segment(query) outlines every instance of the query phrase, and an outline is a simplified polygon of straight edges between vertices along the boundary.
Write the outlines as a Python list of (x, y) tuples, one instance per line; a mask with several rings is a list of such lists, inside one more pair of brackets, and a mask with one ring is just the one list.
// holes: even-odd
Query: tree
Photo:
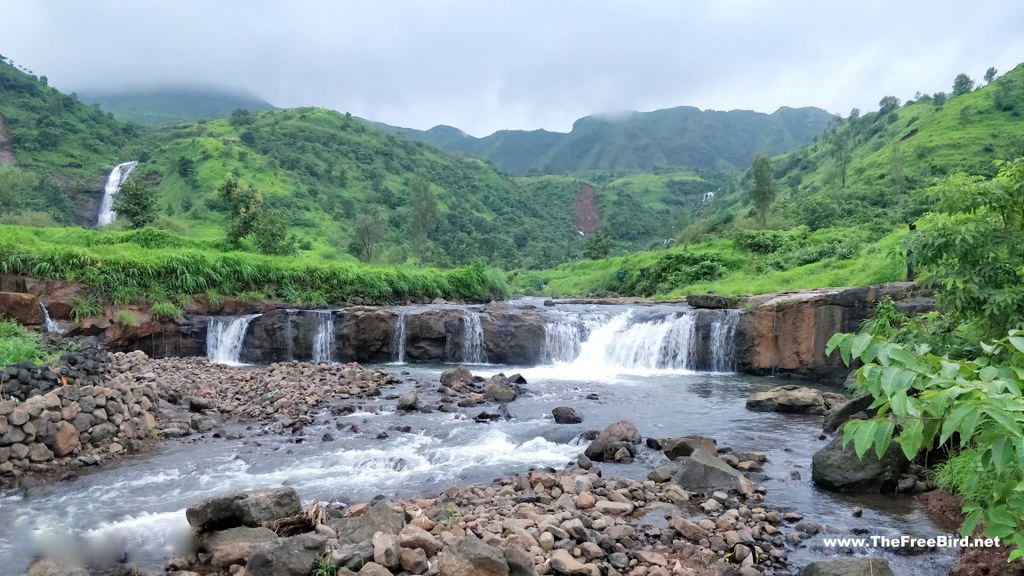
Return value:
[(850, 141), (850, 131), (842, 129), (842, 119), (837, 115), (833, 120), (830, 127), (824, 134), (825, 142), (829, 149), (829, 153), (835, 163), (837, 168), (842, 189), (846, 188), (846, 178), (849, 165), (852, 160), (852, 147)]
[(606, 258), (611, 250), (613, 243), (611, 238), (601, 233), (589, 235), (585, 238), (583, 253), (584, 258), (593, 260)]
[(957, 75), (954, 81), (953, 88), (953, 95), (958, 96), (970, 93), (974, 87), (974, 81), (967, 75), (963, 73)]
[(411, 212), (413, 238), (416, 248), (420, 267), (423, 265), (428, 236), (437, 214), (437, 200), (431, 189), (429, 176), (425, 170), (421, 168), (416, 171), (411, 190), (411, 200), (412, 214)]
[(935, 106), (940, 107), (946, 103), (948, 99), (948, 95), (943, 92), (936, 92), (933, 96), (933, 102)]
[(750, 193), (751, 199), (759, 212), (761, 225), (765, 226), (768, 211), (776, 195), (773, 172), (770, 159), (764, 152), (757, 154), (752, 166), (754, 185)]
[(878, 117), (880, 118), (885, 116), (889, 113), (894, 111), (899, 107), (901, 102), (899, 98), (889, 95), (882, 98), (879, 102), (880, 107)]
[(849, 123), (853, 123), (859, 120), (861, 113), (860, 109), (856, 107), (851, 109), (849, 116), (849, 120), (848, 118)]
[(998, 174), (992, 181), (984, 181), (982, 177), (955, 174), (927, 191), (936, 208), (917, 223), (922, 233), (912, 239), (912, 265), (927, 268), (928, 274), (923, 283), (935, 289), (937, 302), (952, 318), (964, 321), (977, 321), (988, 336), (999, 337), (1024, 322), (1024, 269), (1020, 266), (1024, 258), (1024, 157), (1010, 162), (1000, 162)]
[(279, 211), (269, 211), (261, 213), (257, 220), (253, 233), (253, 243), (262, 254), (273, 255), (294, 255), (297, 251), (297, 238), (293, 236), (288, 236), (287, 231), (290, 222), (287, 216)]
[(38, 185), (38, 179), (32, 174), (12, 165), (2, 165), (0, 169), (0, 211), (7, 212), (17, 205), (30, 191)]
[(139, 229), (155, 221), (158, 211), (157, 201), (158, 197), (156, 189), (151, 186), (141, 177), (135, 176), (121, 184), (115, 197), (112, 208), (119, 218), (127, 221), (129, 229)]
[(253, 185), (243, 189), (239, 182), (229, 173), (226, 178), (225, 182), (217, 191), (217, 196), (228, 206), (228, 222), (225, 228), (226, 237), (230, 243), (237, 246), (241, 239), (252, 233), (258, 224), (262, 211), (263, 200), (261, 195)]
[(385, 225), (380, 208), (374, 207), (358, 218), (354, 226), (350, 250), (363, 262), (372, 263), (374, 259), (374, 246), (382, 238)]
[(906, 180), (904, 170), (904, 157), (901, 148), (900, 141), (895, 141), (889, 155), (889, 170), (888, 179), (894, 193), (898, 195), (903, 193), (906, 189)]
[(995, 67), (991, 67), (987, 69), (987, 70), (984, 76), (984, 81), (988, 84), (992, 82), (995, 78), (997, 73), (997, 69)]

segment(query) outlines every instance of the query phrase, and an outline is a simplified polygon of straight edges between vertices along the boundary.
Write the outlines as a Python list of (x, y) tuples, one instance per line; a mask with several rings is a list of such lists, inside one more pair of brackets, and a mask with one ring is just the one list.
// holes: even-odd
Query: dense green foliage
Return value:
[(762, 227), (766, 223), (768, 211), (775, 198), (776, 193), (770, 158), (766, 154), (760, 153), (754, 159), (752, 170), (754, 182), (750, 194), (751, 200), (758, 211)]
[(234, 110), (240, 109), (252, 112), (274, 110), (274, 106), (259, 98), (242, 94), (209, 90), (159, 90), (161, 91), (99, 94), (87, 93), (80, 95), (81, 100), (89, 104), (98, 104), (102, 109), (111, 113), (118, 119), (153, 127), (173, 124), (194, 122), (205, 119), (219, 119), (228, 118)]
[(1011, 162), (1000, 162), (998, 176), (987, 181), (978, 176), (954, 175), (926, 191), (934, 210), (920, 220), (918, 227), (921, 232), (912, 238), (912, 261), (927, 272), (921, 281), (935, 289), (940, 306), (953, 315), (953, 321), (976, 321), (981, 322), (987, 335), (995, 336), (1024, 323), (1024, 181), (1024, 156)]
[(142, 228), (153, 223), (157, 216), (157, 198), (155, 189), (139, 176), (135, 176), (122, 183), (115, 196), (112, 208), (128, 225), (129, 230)]
[[(49, 363), (57, 358), (47, 351), (46, 347), (42, 344), (38, 333), (30, 332), (15, 321), (0, 317), (0, 370), (9, 365), (25, 361), (29, 361), (39, 364)], [(4, 390), (0, 389), (0, 400), (5, 398)]]
[(770, 115), (750, 111), (736, 110), (727, 112), (683, 107), (644, 113), (633, 112), (616, 115), (590, 116), (576, 120), (570, 133), (557, 133), (546, 131), (500, 131), (484, 138), (471, 137), (454, 128), (441, 125), (425, 132), (376, 124), (381, 129), (399, 133), (449, 152), (473, 155), (489, 159), (502, 170), (517, 174), (560, 174), (599, 170), (631, 170), (648, 172), (664, 168), (716, 169), (739, 170), (750, 165), (756, 152), (761, 151), (774, 155), (808, 144), (822, 132), (831, 117), (826, 111), (815, 108), (782, 108)]
[(1011, 552), (1010, 561), (1024, 556), (1024, 360), (1024, 332), (1012, 330), (1008, 336), (989, 344), (982, 343), (983, 353), (970, 361), (960, 361), (910, 349), (864, 332), (858, 335), (838, 334), (829, 341), (827, 353), (838, 348), (846, 364), (858, 358), (865, 364), (858, 372), (855, 392), (871, 394), (875, 399), (872, 407), (878, 411), (872, 420), (851, 420), (844, 428), (844, 444), (852, 440), (857, 454), (862, 457), (873, 445), (879, 458), (895, 439), (908, 459), (916, 458), (920, 450), (931, 450), (955, 442), (961, 448), (970, 448), (951, 459), (944, 470), (947, 482), (957, 489), (965, 501), (966, 519), (961, 529), (963, 536), (969, 536), (980, 523), (984, 522), (986, 536), (1012, 542), (1016, 549)]
[[(8, 227), (0, 229), (0, 273), (24, 274), (43, 279), (62, 279), (79, 282), (93, 289), (107, 303), (118, 305), (147, 299), (155, 303), (201, 295), (215, 298), (225, 294), (254, 298), (273, 298), (293, 303), (313, 304), (342, 303), (359, 296), (383, 303), (437, 298), (480, 301), (506, 296), (508, 292), (503, 273), (479, 264), (448, 270), (367, 266), (355, 264), (324, 263), (230, 251), (225, 242), (187, 239), (149, 228), (128, 232)], [(83, 299), (82, 318), (96, 314), (95, 300)]]

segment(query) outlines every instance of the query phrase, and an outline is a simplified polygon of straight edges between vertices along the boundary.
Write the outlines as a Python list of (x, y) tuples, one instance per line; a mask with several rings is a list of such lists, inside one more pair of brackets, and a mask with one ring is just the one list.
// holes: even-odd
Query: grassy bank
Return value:
[(40, 335), (29, 331), (13, 320), (6, 320), (0, 317), (0, 369), (24, 361), (29, 361), (39, 364), (45, 363), (55, 359), (45, 348), (40, 341)]
[(327, 263), (227, 250), (221, 241), (188, 239), (165, 232), (149, 229), (127, 232), (0, 226), (0, 272), (79, 282), (94, 289), (92, 302), (80, 302), (84, 315), (98, 307), (100, 301), (116, 305), (145, 301), (164, 306), (170, 304), (187, 305), (193, 296), (204, 295), (214, 300), (227, 294), (251, 299), (272, 298), (295, 304), (312, 305), (347, 302), (357, 297), (377, 302), (400, 302), (436, 297), (480, 301), (509, 295), (503, 272), (478, 264), (447, 270), (407, 266), (389, 267), (344, 263)]
[(871, 230), (860, 228), (826, 229), (811, 232), (802, 227), (789, 231), (752, 231), (736, 234), (733, 238), (677, 247), (658, 251), (638, 252), (622, 257), (567, 263), (554, 269), (521, 272), (515, 279), (513, 287), (522, 293), (549, 295), (580, 295), (609, 291), (625, 295), (661, 298), (677, 298), (693, 293), (765, 293), (791, 289), (866, 285), (905, 280), (906, 267), (902, 241), (905, 233), (896, 227), (879, 239)]

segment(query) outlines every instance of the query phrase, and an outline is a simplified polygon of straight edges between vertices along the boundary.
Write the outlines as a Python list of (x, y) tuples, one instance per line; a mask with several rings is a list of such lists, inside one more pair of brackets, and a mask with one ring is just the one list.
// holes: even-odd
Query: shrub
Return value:
[(102, 312), (102, 308), (96, 295), (81, 297), (75, 297), (73, 301), (73, 307), (71, 311), (71, 315), (74, 322), (79, 323), (85, 319), (97, 316)]
[(155, 302), (150, 309), (150, 314), (153, 320), (158, 322), (164, 320), (171, 320), (178, 321), (182, 319), (183, 315), (182, 311), (172, 303), (167, 301), (163, 301), (159, 302)]

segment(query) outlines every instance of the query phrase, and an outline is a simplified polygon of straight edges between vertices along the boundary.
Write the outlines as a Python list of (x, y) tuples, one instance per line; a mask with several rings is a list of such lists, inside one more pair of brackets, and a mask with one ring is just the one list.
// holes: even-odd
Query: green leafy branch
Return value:
[(963, 491), (965, 519), (961, 533), (968, 537), (983, 520), (986, 537), (1010, 540), (1017, 548), (1010, 553), (1010, 561), (1024, 557), (1024, 356), (1024, 331), (1013, 330), (1004, 338), (991, 344), (981, 343), (983, 355), (973, 360), (953, 360), (932, 354), (911, 352), (903, 346), (869, 334), (837, 334), (829, 340), (825, 353), (831, 354), (837, 347), (846, 365), (859, 358), (865, 365), (858, 370), (856, 390), (875, 397), (870, 409), (878, 409), (875, 418), (870, 420), (852, 420), (845, 425), (843, 435), (844, 446), (852, 440), (858, 457), (862, 457), (872, 445), (880, 458), (894, 440), (910, 460), (923, 448), (929, 450), (957, 439), (960, 448), (971, 448), (980, 453), (978, 474), (967, 482)]

